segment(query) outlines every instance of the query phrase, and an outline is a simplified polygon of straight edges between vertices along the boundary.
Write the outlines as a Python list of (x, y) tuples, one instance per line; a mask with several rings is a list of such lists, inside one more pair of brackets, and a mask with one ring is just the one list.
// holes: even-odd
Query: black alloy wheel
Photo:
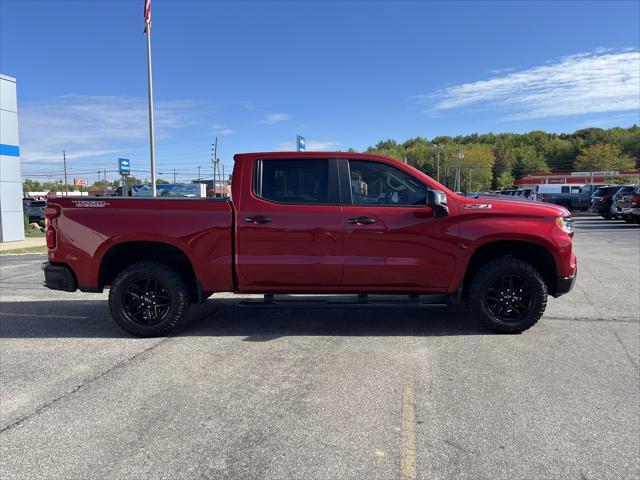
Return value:
[(487, 288), (483, 300), (485, 307), (490, 315), (500, 322), (519, 322), (529, 311), (533, 303), (532, 287), (528, 279), (518, 274), (504, 274), (495, 281), (491, 286)]
[(172, 299), (169, 290), (159, 281), (152, 277), (144, 277), (129, 284), (126, 289), (122, 293), (123, 312), (130, 321), (143, 325), (153, 325), (162, 321), (166, 316), (170, 309)]
[(187, 314), (191, 303), (191, 291), (183, 274), (176, 268), (170, 265), (155, 261), (141, 261), (126, 268), (118, 274), (112, 283), (109, 292), (109, 306), (113, 319), (125, 330), (133, 335), (147, 337), (164, 335), (175, 328), (186, 323)]
[(483, 323), (491, 330), (504, 333), (520, 333), (534, 325), (542, 316), (546, 307), (547, 299), (547, 286), (539, 271), (529, 263), (520, 259), (509, 256), (490, 260), (479, 268), (469, 283), (467, 298), (467, 305), (472, 315)]

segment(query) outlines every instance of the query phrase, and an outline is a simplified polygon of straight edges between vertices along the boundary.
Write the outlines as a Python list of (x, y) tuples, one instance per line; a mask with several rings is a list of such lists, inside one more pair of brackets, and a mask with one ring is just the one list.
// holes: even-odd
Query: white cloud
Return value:
[(221, 135), (234, 134), (235, 130), (232, 129), (227, 127), (223, 124), (214, 124), (212, 127), (215, 134)]
[[(69, 159), (90, 158), (130, 150), (132, 146), (143, 146), (148, 140), (148, 112), (146, 99), (142, 98), (121, 96), (89, 96), (68, 95), (41, 102), (32, 102), (19, 106), (19, 113), (22, 159), (26, 162), (38, 162), (61, 161), (61, 153), (63, 149), (67, 151)], [(193, 101), (173, 101), (171, 102), (158, 102), (155, 109), (155, 125), (156, 137), (160, 139), (171, 136), (174, 131), (192, 124), (190, 120)]]
[[(341, 143), (336, 141), (306, 141), (306, 151), (337, 151), (341, 145)], [(296, 146), (295, 142), (291, 141), (286, 141), (280, 143), (273, 148), (274, 151), (296, 151)]]
[(485, 80), (448, 86), (430, 94), (418, 95), (412, 98), (425, 107), (428, 114), (436, 114), (443, 111), (471, 107), (501, 111), (509, 119), (516, 120), (627, 111), (638, 110), (640, 106), (640, 52), (636, 50), (625, 50), (612, 53), (611, 49), (599, 49), (595, 52), (569, 56), (544, 65), (511, 72)]
[(263, 119), (262, 119), (257, 122), (259, 124), (271, 124), (280, 122), (287, 121), (290, 119), (290, 115), (286, 113), (274, 113), (266, 115)]
[(243, 108), (247, 110), (252, 110), (256, 109), (269, 107), (269, 105), (265, 104), (258, 104), (248, 100), (240, 100), (235, 102), (237, 104)]

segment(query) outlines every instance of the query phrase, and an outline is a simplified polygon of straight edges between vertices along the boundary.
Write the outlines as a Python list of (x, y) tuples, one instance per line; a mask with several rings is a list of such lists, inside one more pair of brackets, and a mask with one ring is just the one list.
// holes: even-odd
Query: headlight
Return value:
[(556, 217), (556, 225), (564, 232), (571, 236), (573, 235), (574, 231), (573, 223), (573, 219), (570, 217)]

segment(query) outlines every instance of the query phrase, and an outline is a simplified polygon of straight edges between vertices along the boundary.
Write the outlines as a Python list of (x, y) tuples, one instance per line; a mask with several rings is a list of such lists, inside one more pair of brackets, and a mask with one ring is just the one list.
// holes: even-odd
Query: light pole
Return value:
[(461, 178), (461, 168), (462, 162), (464, 158), (464, 154), (460, 151), (460, 148), (458, 144), (458, 161), (456, 174), (455, 189), (456, 192), (461, 190), (461, 184), (460, 186)]

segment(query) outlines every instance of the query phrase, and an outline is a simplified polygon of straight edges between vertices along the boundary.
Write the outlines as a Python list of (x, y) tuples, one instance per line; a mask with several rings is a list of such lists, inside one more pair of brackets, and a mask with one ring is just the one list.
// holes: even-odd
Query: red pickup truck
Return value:
[(46, 206), (48, 261), (43, 266), (47, 288), (69, 291), (100, 292), (109, 285), (109, 305), (114, 320), (129, 333), (141, 336), (163, 335), (185, 321), (191, 302), (202, 302), (215, 292), (258, 293), (271, 302), (274, 294), (355, 294), (361, 304), (374, 294), (409, 295), (412, 302), (466, 302), (470, 312), (495, 331), (518, 333), (534, 325), (544, 312), (548, 295), (559, 296), (571, 290), (578, 270), (572, 247), (573, 225), (569, 211), (555, 205), (487, 197), (475, 199), (459, 196), (416, 169), (386, 156), (338, 152), (268, 153), (236, 154), (231, 199), (125, 198), (50, 198)]

